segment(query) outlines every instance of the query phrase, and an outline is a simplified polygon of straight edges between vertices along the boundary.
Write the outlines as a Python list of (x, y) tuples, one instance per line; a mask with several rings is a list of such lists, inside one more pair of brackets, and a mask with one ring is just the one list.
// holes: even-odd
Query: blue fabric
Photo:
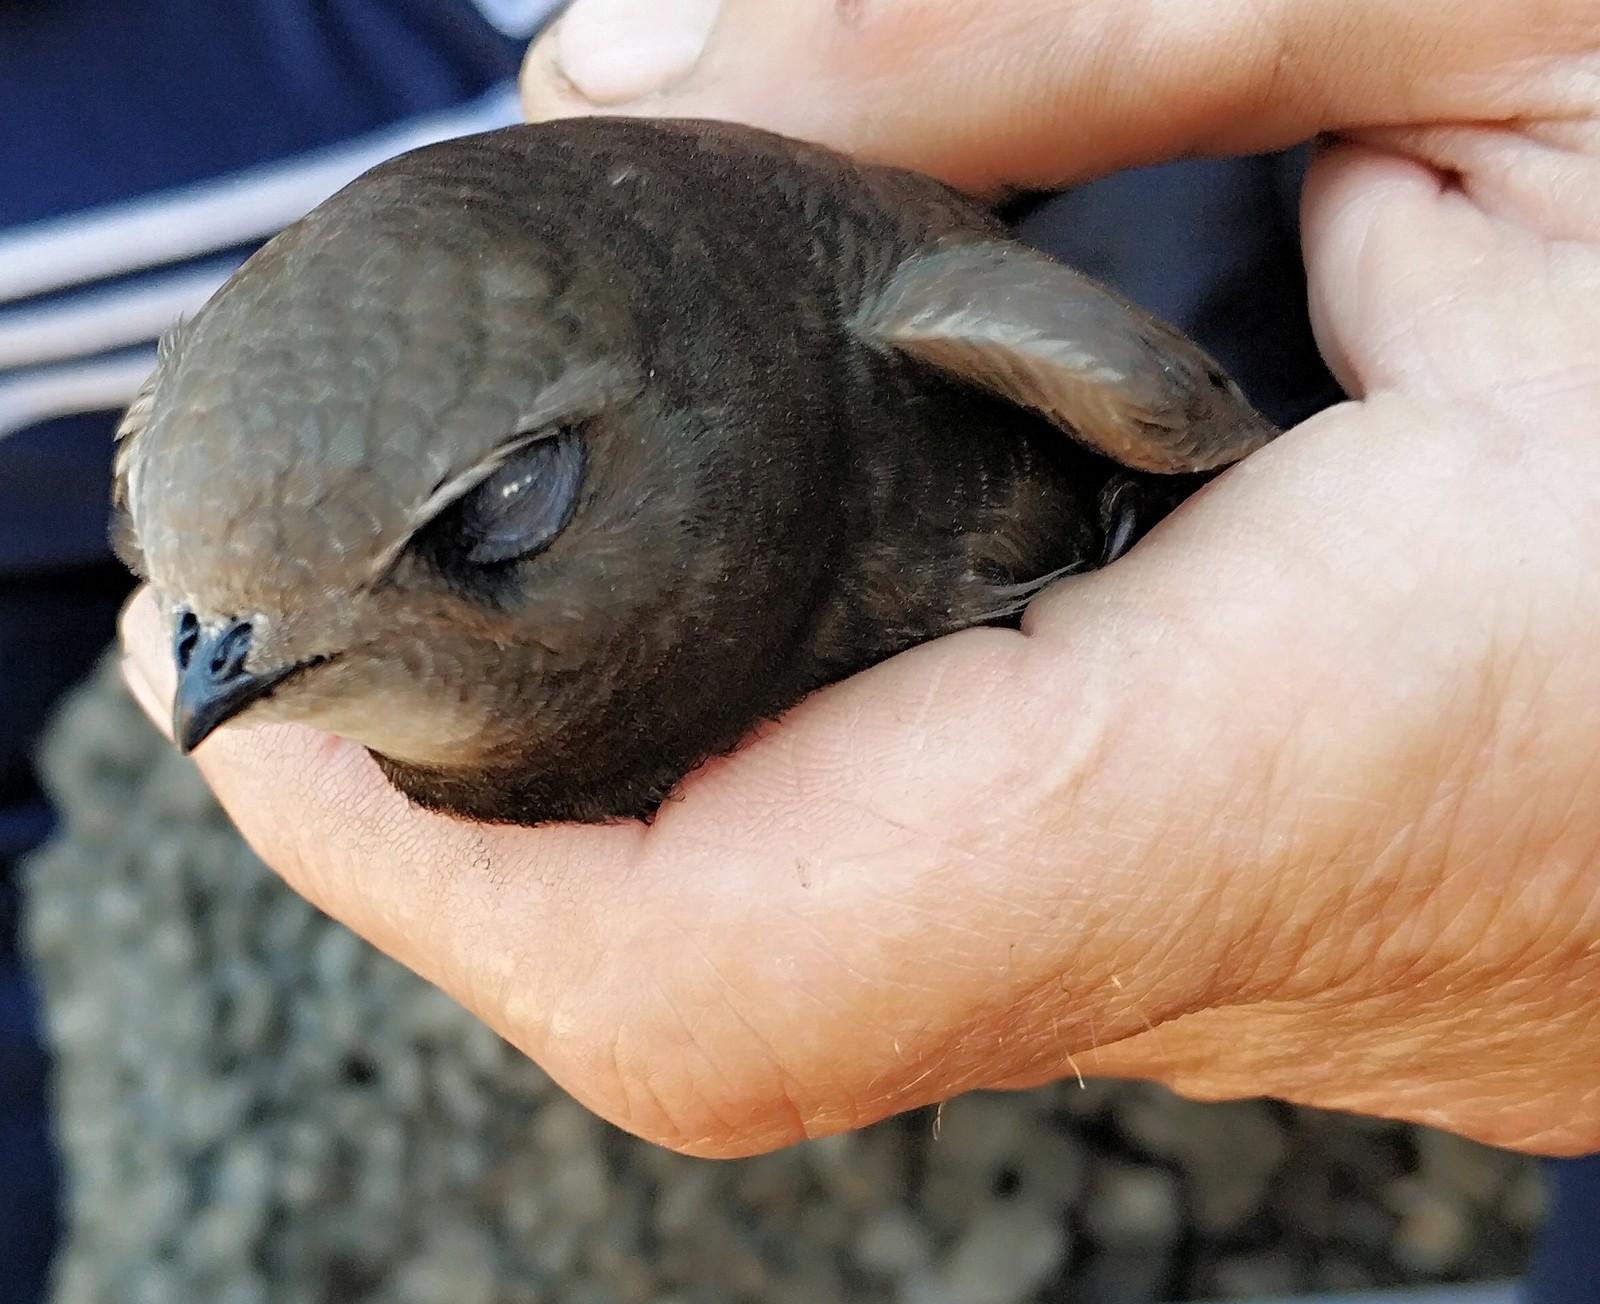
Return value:
[[(514, 73), (522, 44), (493, 29), (463, 0), (0, 0), (0, 231), (270, 162), (468, 100)], [(1243, 160), (1185, 163), (1109, 178), (1039, 204), (1023, 226), (1033, 241), (1107, 279), (1195, 334), (1233, 371), (1266, 413), (1289, 425), (1339, 397), (1316, 354), (1305, 312), (1294, 206), (1303, 154)], [(52, 703), (112, 636), (112, 616), (124, 579), (102, 559), (111, 414), (54, 422), (0, 443), (0, 866), (44, 835), (49, 819), (24, 760)], [(32, 995), (10, 936), (16, 899), (8, 874), (0, 876), (0, 1304), (32, 1304), (39, 1299), (56, 1206)], [(1549, 1239), (1536, 1304), (1600, 1299), (1594, 1260), (1600, 1201), (1592, 1165), (1567, 1167)]]
[(1538, 1243), (1533, 1270), (1524, 1290), (1524, 1304), (1593, 1304), (1600, 1299), (1600, 1154), (1584, 1158), (1552, 1161), (1545, 1165), (1551, 1197), (1550, 1211)]
[[(458, 105), (515, 75), (523, 44), (495, 31), (466, 0), (160, 0), (16, 0), (0, 7), (0, 225), (0, 231), (211, 178), (312, 150), (414, 116)], [(0, 567), (10, 570), (79, 563), (105, 555), (102, 489), (108, 477), (111, 413), (53, 424), (0, 442)], [(47, 508), (58, 509), (54, 520), (40, 521)]]
[(1121, 289), (1135, 301), (1184, 328), (1218, 358), (1266, 415), (1286, 428), (1344, 397), (1317, 352), (1308, 316), (1298, 230), (1298, 199), (1308, 156), (1304, 149), (1243, 159), (1187, 161), (1115, 174), (1042, 201), (1019, 224), (1020, 233), (1038, 246)]
[(8, 878), (0, 878), (0, 926), (8, 935), (0, 939), (0, 1304), (31, 1304), (43, 1298), (47, 1263), (58, 1233), (56, 1168), (49, 1128), (46, 1085), (46, 1059), (39, 1049), (32, 985), (11, 941), (17, 910), (16, 885)]
[(457, 105), (515, 74), (522, 46), (497, 32), (464, 0), (144, 0), (14, 0), (0, 9), (0, 230), (228, 173), (357, 135), (413, 115)]
[[(458, 106), (514, 76), (523, 45), (493, 29), (466, 0), (10, 0), (0, 1), (0, 232), (280, 160), (418, 115)], [(10, 865), (48, 832), (50, 818), (25, 761), (53, 702), (112, 638), (115, 609), (129, 581), (109, 563), (105, 537), (112, 413), (55, 420), (0, 441), (0, 1304), (33, 1304), (42, 1299), (49, 1254), (57, 1233), (57, 1191), (46, 1113), (46, 1060), (39, 1044), (32, 989), (15, 945), (16, 889)]]
[[(107, 515), (111, 482), (112, 432), (117, 418), (115, 413), (89, 413), (47, 422), (0, 439), (0, 585), (6, 584), (7, 577), (88, 563), (108, 557)], [(0, 751), (23, 744), (0, 733)]]

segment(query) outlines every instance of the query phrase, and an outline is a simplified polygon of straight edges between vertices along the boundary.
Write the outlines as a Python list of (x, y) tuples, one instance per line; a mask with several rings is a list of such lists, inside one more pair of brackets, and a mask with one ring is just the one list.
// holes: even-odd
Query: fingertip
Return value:
[(525, 115), (531, 121), (609, 112), (649, 113), (651, 101), (672, 90), (696, 69), (722, 8), (720, 0), (578, 0), (527, 51), (520, 74), (520, 89)]
[(1408, 236), (1403, 250), (1392, 242), (1419, 200), (1432, 206), (1442, 185), (1438, 174), (1417, 159), (1357, 140), (1339, 138), (1321, 143), (1308, 171), (1301, 202), (1301, 226), (1307, 276), (1308, 306), (1315, 339), (1330, 370), (1347, 393), (1358, 399), (1390, 380), (1373, 347), (1387, 337), (1373, 329), (1373, 322), (1397, 320), (1392, 311), (1378, 311), (1374, 302), (1407, 290), (1421, 263), (1413, 237)]
[(621, 105), (665, 92), (683, 80), (698, 63), (717, 21), (722, 0), (582, 0), (570, 8), (552, 34), (554, 52), (560, 72), (583, 98), (595, 105)]
[(171, 739), (171, 704), (176, 685), (176, 668), (168, 652), (166, 628), (155, 595), (148, 585), (142, 585), (134, 591), (123, 607), (118, 620), (119, 638), (123, 654), (120, 668), (126, 685), (137, 703), (161, 732)]
[(519, 72), (519, 92), (524, 118), (531, 123), (604, 112), (603, 108), (588, 100), (563, 71), (560, 60), (558, 33), (553, 30), (528, 47)]
[(809, 0), (779, 7), (749, 0), (579, 0), (526, 51), (519, 78), (522, 107), (529, 122), (607, 114), (736, 122), (870, 156), (880, 162), (904, 162), (898, 139), (907, 122), (920, 122), (921, 115), (907, 111), (892, 71), (905, 52), (878, 31), (858, 31), (853, 7), (826, 0)]
[(125, 686), (134, 700), (152, 724), (171, 742), (173, 738), (171, 723), (171, 712), (148, 681), (139, 665), (132, 657), (125, 655), (119, 661), (119, 669)]

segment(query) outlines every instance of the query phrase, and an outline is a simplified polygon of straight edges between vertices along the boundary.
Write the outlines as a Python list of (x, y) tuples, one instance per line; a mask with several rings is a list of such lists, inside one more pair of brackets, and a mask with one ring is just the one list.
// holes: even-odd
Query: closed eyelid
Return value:
[(580, 428), (568, 426), (533, 441), (508, 460), (460, 502), (468, 533), (477, 535), (465, 552), (466, 561), (481, 565), (513, 560), (539, 552), (563, 531), (574, 513), (586, 466), (585, 442)]

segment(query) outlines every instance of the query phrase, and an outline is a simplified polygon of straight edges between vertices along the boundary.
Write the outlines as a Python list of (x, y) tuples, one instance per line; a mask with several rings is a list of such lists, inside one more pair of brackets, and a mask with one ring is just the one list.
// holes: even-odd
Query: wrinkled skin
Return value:
[(267, 244), (164, 344), (158, 366), (118, 428), (118, 552), (164, 602), (181, 679), (174, 728), (187, 749), (224, 722), (312, 724), (367, 746), (396, 787), (424, 806), (482, 821), (528, 824), (649, 817), (685, 775), (820, 688), (939, 635), (1014, 617), (1049, 579), (1112, 561), (1201, 482), (1277, 434), (1198, 345), (1086, 277), (1014, 241), (985, 210), (938, 181), (731, 123), (590, 117), (485, 132), (412, 151), (368, 171)]
[[(1600, 5), (1584, 0), (1518, 5), (1427, 0), (1081, 1), (884, 0), (867, 6), (730, 0), (700, 68), (631, 111), (731, 115), (927, 169), (971, 187), (1049, 183), (1159, 156), (1265, 148), (1329, 129), (1355, 133), (1318, 160), (1304, 204), (1308, 269), (1321, 345), (1354, 396), (1232, 470), (1105, 573), (1065, 582), (1035, 601), (1021, 631), (970, 631), (918, 649), (813, 697), (745, 751), (700, 773), (651, 828), (488, 830), (411, 810), (358, 750), (293, 727), (217, 737), (197, 757), (251, 841), (299, 890), (462, 1000), (605, 1116), (649, 1138), (702, 1155), (748, 1154), (958, 1093), (1083, 1073), (1151, 1077), (1203, 1099), (1257, 1094), (1432, 1123), (1494, 1143), (1559, 1154), (1600, 1145), (1600, 657), (1600, 125)], [(575, 112), (586, 80), (608, 95), (639, 72), (595, 74), (581, 7), (529, 57), (524, 89), (533, 114)], [(127, 616), (133, 682), (159, 719), (170, 675), (148, 601)]]

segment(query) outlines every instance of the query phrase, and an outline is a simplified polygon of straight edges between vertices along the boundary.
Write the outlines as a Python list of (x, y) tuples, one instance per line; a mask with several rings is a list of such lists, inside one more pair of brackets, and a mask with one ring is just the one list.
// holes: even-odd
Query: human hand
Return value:
[[(621, 108), (642, 112), (739, 118), (932, 171), (974, 188), (1045, 184), (1182, 152), (1269, 148), (1327, 129), (1352, 133), (1313, 168), (1304, 215), (1314, 313), (1327, 355), (1356, 399), (1305, 424), (1213, 484), (1109, 571), (1060, 583), (1031, 607), (1022, 633), (976, 629), (918, 649), (815, 696), (740, 752), (694, 775), (651, 827), (513, 829), (472, 826), (411, 809), (356, 747), (295, 727), (223, 731), (196, 756), (251, 842), (299, 891), (462, 1000), (601, 1114), (653, 1140), (701, 1154), (740, 1154), (859, 1124), (968, 1089), (1043, 1081), (1073, 1072), (1153, 1077), (1201, 1098), (1257, 1094), (1428, 1122), (1501, 1144), (1558, 1152), (1600, 1147), (1600, 661), (1589, 653), (1600, 596), (1600, 3), (1489, 6), (1448, 0), (1195, 0), (803, 3), (727, 0), (706, 56), (673, 90)], [(643, 86), (641, 71), (583, 65), (595, 10), (582, 4), (530, 54), (523, 86), (534, 115), (588, 110), (573, 86), (609, 95)], [(147, 598), (127, 614), (130, 678), (158, 720), (171, 690), (170, 658)]]

